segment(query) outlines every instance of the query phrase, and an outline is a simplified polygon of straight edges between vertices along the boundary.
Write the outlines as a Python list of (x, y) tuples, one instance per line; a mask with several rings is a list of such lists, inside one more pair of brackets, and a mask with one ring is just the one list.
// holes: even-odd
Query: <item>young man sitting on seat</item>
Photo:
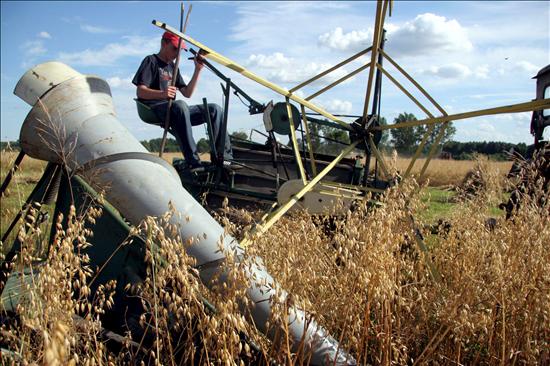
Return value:
[[(163, 128), (170, 99), (175, 99), (177, 90), (181, 92), (184, 97), (190, 98), (195, 90), (203, 66), (203, 61), (200, 55), (193, 59), (195, 67), (191, 80), (186, 84), (178, 71), (175, 86), (170, 86), (175, 66), (174, 61), (178, 54), (178, 37), (166, 31), (162, 36), (160, 51), (156, 54), (150, 55), (144, 58), (132, 81), (137, 88), (138, 101), (149, 106), (156, 115), (161, 127)], [(188, 106), (183, 100), (174, 100), (170, 110), (170, 121), (169, 130), (176, 138), (184, 155), (188, 169), (197, 170), (201, 165), (195, 141), (192, 134), (192, 127), (205, 123), (204, 105), (196, 105)], [(208, 110), (217, 147), (221, 138), (221, 124), (223, 116), (223, 110), (219, 105), (208, 103)], [(232, 159), (232, 152), (229, 137), (226, 132), (224, 151), (224, 165), (229, 164)], [(185, 44), (182, 39), (181, 48), (186, 49)]]

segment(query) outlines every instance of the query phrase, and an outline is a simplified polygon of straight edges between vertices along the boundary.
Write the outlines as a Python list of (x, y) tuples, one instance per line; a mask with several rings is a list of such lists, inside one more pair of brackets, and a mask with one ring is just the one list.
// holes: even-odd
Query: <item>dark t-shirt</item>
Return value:
[[(152, 89), (159, 90), (167, 90), (167, 89), (171, 82), (174, 68), (175, 67), (174, 63), (167, 63), (160, 59), (157, 53), (144, 58), (132, 81), (135, 86), (144, 85)], [(181, 76), (180, 71), (178, 73), (175, 85), (178, 89), (186, 86), (186, 85)], [(148, 100), (138, 99), (147, 104), (158, 103), (158, 100)]]

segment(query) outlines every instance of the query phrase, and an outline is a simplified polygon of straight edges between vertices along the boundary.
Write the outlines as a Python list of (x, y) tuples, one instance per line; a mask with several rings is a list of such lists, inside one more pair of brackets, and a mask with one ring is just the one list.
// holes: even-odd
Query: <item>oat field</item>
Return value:
[[(139, 323), (154, 335), (151, 343), (127, 335), (116, 353), (102, 341), (101, 320), (114, 301), (114, 282), (102, 287), (90, 302), (88, 282), (96, 275), (78, 249), (86, 247), (90, 233), (82, 224), (95, 220), (102, 212), (92, 208), (81, 216), (73, 211), (68, 213), (70, 226), (59, 232), (33, 285), (24, 288), (32, 295), (18, 307), (14, 321), (3, 323), (0, 330), (3, 353), (3, 363), (63, 365), (135, 364), (141, 362), (154, 365), (199, 364), (231, 365), (270, 363), (289, 365), (308, 364), (307, 345), (292, 353), (284, 320), (289, 302), (304, 309), (329, 331), (359, 364), (409, 365), (424, 364), (542, 365), (550, 363), (550, 208), (548, 192), (544, 191), (532, 170), (525, 170), (531, 194), (525, 196), (512, 219), (508, 220), (496, 207), (504, 200), (511, 183), (505, 179), (510, 163), (495, 163), (481, 159), (475, 162), (435, 161), (428, 171), (430, 188), (411, 179), (387, 192), (376, 207), (360, 206), (342, 216), (328, 220), (299, 213), (284, 218), (248, 248), (244, 259), (227, 258), (226, 265), (231, 285), (216, 293), (205, 288), (195, 275), (194, 260), (186, 254), (185, 247), (192, 244), (190, 238), (169, 239), (165, 232), (170, 229), (169, 216), (148, 219), (134, 230), (147, 239), (148, 279), (131, 290), (141, 299), (144, 311)], [(269, 271), (292, 296), (283, 303), (274, 302), (269, 328), (278, 335), (277, 342), (269, 341), (238, 311), (246, 293), (247, 258), (262, 257)], [(30, 159), (25, 161), (7, 196), (2, 198), (2, 230), (38, 179), (45, 164)], [(258, 214), (228, 207), (216, 217), (237, 239), (258, 218)], [(38, 234), (32, 230), (19, 232), (24, 250), (18, 265), (36, 266), (31, 254)], [(2, 153), (2, 181), (16, 156)], [(392, 169), (403, 170), (402, 162), (397, 158)], [(216, 310), (210, 312), (203, 299), (207, 299)], [(419, 237), (427, 246), (427, 251), (420, 250)], [(163, 258), (165, 265), (155, 265), (155, 258)], [(173, 156), (165, 153), (165, 159), (171, 162)]]

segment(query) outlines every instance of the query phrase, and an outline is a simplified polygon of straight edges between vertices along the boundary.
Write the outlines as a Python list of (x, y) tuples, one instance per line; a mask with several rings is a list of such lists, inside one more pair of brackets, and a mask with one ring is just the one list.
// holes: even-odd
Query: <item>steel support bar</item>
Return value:
[(375, 188), (356, 185), (347, 184), (332, 182), (323, 182), (322, 184), (329, 187), (338, 188), (349, 189), (350, 191), (354, 190), (364, 192), (371, 191), (379, 193), (382, 193), (386, 191), (384, 190)]
[(404, 172), (403, 178), (404, 178), (408, 177), (416, 161), (420, 155), (429, 137), (433, 132), (435, 128), (435, 125), (430, 125), (427, 130), (423, 137), (423, 138), (410, 162), (405, 173)]
[(345, 122), (318, 106), (308, 101), (293, 94), (289, 91), (256, 75), (237, 63), (222, 55), (190, 37), (178, 31), (165, 23), (152, 20), (154, 25), (171, 33), (181, 38), (199, 48), (203, 51), (202, 56), (212, 60), (239, 73), (245, 77), (258, 83), (274, 91), (279, 94), (305, 106), (315, 112), (320, 114), (341, 125), (348, 130), (352, 128)]
[(401, 67), (382, 49), (380, 51), (384, 57), (386, 59), (403, 75), (432, 103), (443, 115), (448, 115), (445, 111), (431, 96), (420, 84)]
[(368, 142), (371, 149), (379, 163), (380, 163), (382, 171), (384, 175), (387, 179), (390, 179), (389, 170), (388, 172), (387, 166), (380, 152), (375, 145), (371, 135), (369, 135), (368, 138)]
[(305, 98), (308, 101), (316, 97), (332, 88), (355, 75), (369, 67), (370, 67), (371, 63), (369, 63), (360, 67), (346, 75), (342, 77), (336, 81), (321, 89), (315, 93)]
[(311, 140), (311, 136), (309, 130), (308, 122), (304, 106), (300, 105), (301, 109), (302, 121), (306, 135), (306, 140), (308, 148), (309, 155), (312, 172), (313, 176), (317, 176), (317, 170), (316, 163), (314, 155), (313, 148)]
[(293, 115), (290, 102), (288, 96), (286, 99), (286, 104), (290, 127), (290, 136), (295, 154), (296, 162), (299, 172), (301, 178), (304, 185), (307, 183), (307, 179), (303, 165), (299, 148), (298, 143), (296, 137), (296, 132), (294, 124)]
[(262, 222), (256, 225), (246, 234), (244, 239), (240, 242), (242, 246), (246, 247), (257, 237), (265, 232), (277, 221), (295, 204), (330, 172), (336, 165), (340, 161), (350, 153), (360, 141), (358, 140), (350, 145), (345, 149), (328, 165), (316, 176), (310, 181), (286, 203), (281, 206), (262, 219)]
[(0, 188), (0, 197), (3, 197), (5, 191), (9, 185), (13, 176), (17, 171), (23, 159), (26, 154), (23, 150), (21, 150), (16, 158), (14, 163), (12, 167), (9, 171)]
[[(375, 66), (380, 46), (380, 35), (381, 35), (384, 22), (385, 13), (388, 5), (387, 1), (378, 0), (377, 5), (376, 15), (375, 26), (373, 37), (373, 42), (371, 56), (371, 60), (370, 64)], [(368, 83), (366, 92), (363, 115), (365, 121), (367, 120), (368, 110), (371, 91), (374, 73), (374, 66), (369, 71)]]
[(396, 124), (375, 126), (371, 129), (375, 130), (385, 130), (399, 128), (404, 128), (422, 125), (427, 125), (459, 120), (482, 116), (512, 113), (517, 113), (550, 108), (550, 97), (549, 99), (545, 99), (522, 103), (506, 106), (473, 111), (438, 117), (415, 121), (404, 122)]
[(423, 112), (431, 118), (433, 118), (434, 117), (432, 113), (421, 103), (409, 92), (407, 91), (405, 87), (404, 87), (379, 64), (377, 62), (376, 66), (382, 71), (384, 75), (388, 77), (392, 83), (396, 86), (415, 103)]
[[(435, 154), (436, 150), (440, 143), (442, 139), (449, 124), (449, 122), (447, 122), (443, 124), (443, 125), (432, 145), (427, 157), (421, 170), (419, 176), (420, 180), (423, 176), (431, 160)], [(433, 124), (431, 127), (434, 126)]]
[[(28, 212), (34, 203), (42, 204), (47, 194), (50, 187), (55, 180), (56, 174), (59, 174), (60, 166), (52, 163), (48, 163), (42, 176), (13, 220), (1, 239), (2, 244), (5, 245), (9, 236), (25, 212)], [(14, 260), (21, 249), (21, 241), (17, 238), (4, 258), (0, 265), (0, 295), (3, 291), (7, 280), (11, 271)]]
[(354, 55), (334, 66), (320, 73), (306, 81), (305, 81), (291, 89), (290, 90), (291, 93), (317, 80), (335, 70), (341, 67), (363, 55), (371, 51), (372, 47), (372, 45), (364, 50)]
[[(382, 49), (380, 51), (383, 56), (423, 94), (441, 113), (443, 116), (447, 116), (446, 112), (433, 98), (429, 93), (396, 62)], [(418, 147), (403, 177), (408, 177), (411, 171), (422, 151), (424, 146), (435, 127), (434, 125), (430, 126), (421, 143)], [(433, 115), (427, 113), (430, 118), (433, 118)], [(389, 76), (389, 72), (387, 75), (391, 81), (393, 78)], [(404, 90), (400, 88), (402, 91)]]

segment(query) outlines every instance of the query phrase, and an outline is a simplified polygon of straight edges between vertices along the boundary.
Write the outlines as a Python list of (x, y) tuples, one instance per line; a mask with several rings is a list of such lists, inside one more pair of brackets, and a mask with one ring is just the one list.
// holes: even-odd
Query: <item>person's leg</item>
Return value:
[[(218, 105), (213, 103), (209, 103), (208, 106), (214, 137), (216, 143), (216, 147), (220, 148), (219, 147), (221, 139), (221, 135), (220, 132), (222, 123), (223, 115), (223, 109)], [(203, 105), (194, 105), (189, 107), (191, 122), (191, 126), (196, 126), (206, 122), (204, 116), (204, 109)], [(224, 147), (224, 160), (233, 160), (232, 151), (228, 133), (226, 132)]]
[[(169, 131), (176, 137), (186, 161), (188, 165), (195, 166), (200, 165), (200, 159), (198, 155), (194, 139), (193, 140), (191, 124), (187, 121), (190, 121), (189, 108), (185, 102), (181, 100), (177, 100), (172, 103), (171, 110)], [(168, 104), (168, 102), (163, 102), (151, 107), (160, 119), (161, 121), (165, 121)]]

